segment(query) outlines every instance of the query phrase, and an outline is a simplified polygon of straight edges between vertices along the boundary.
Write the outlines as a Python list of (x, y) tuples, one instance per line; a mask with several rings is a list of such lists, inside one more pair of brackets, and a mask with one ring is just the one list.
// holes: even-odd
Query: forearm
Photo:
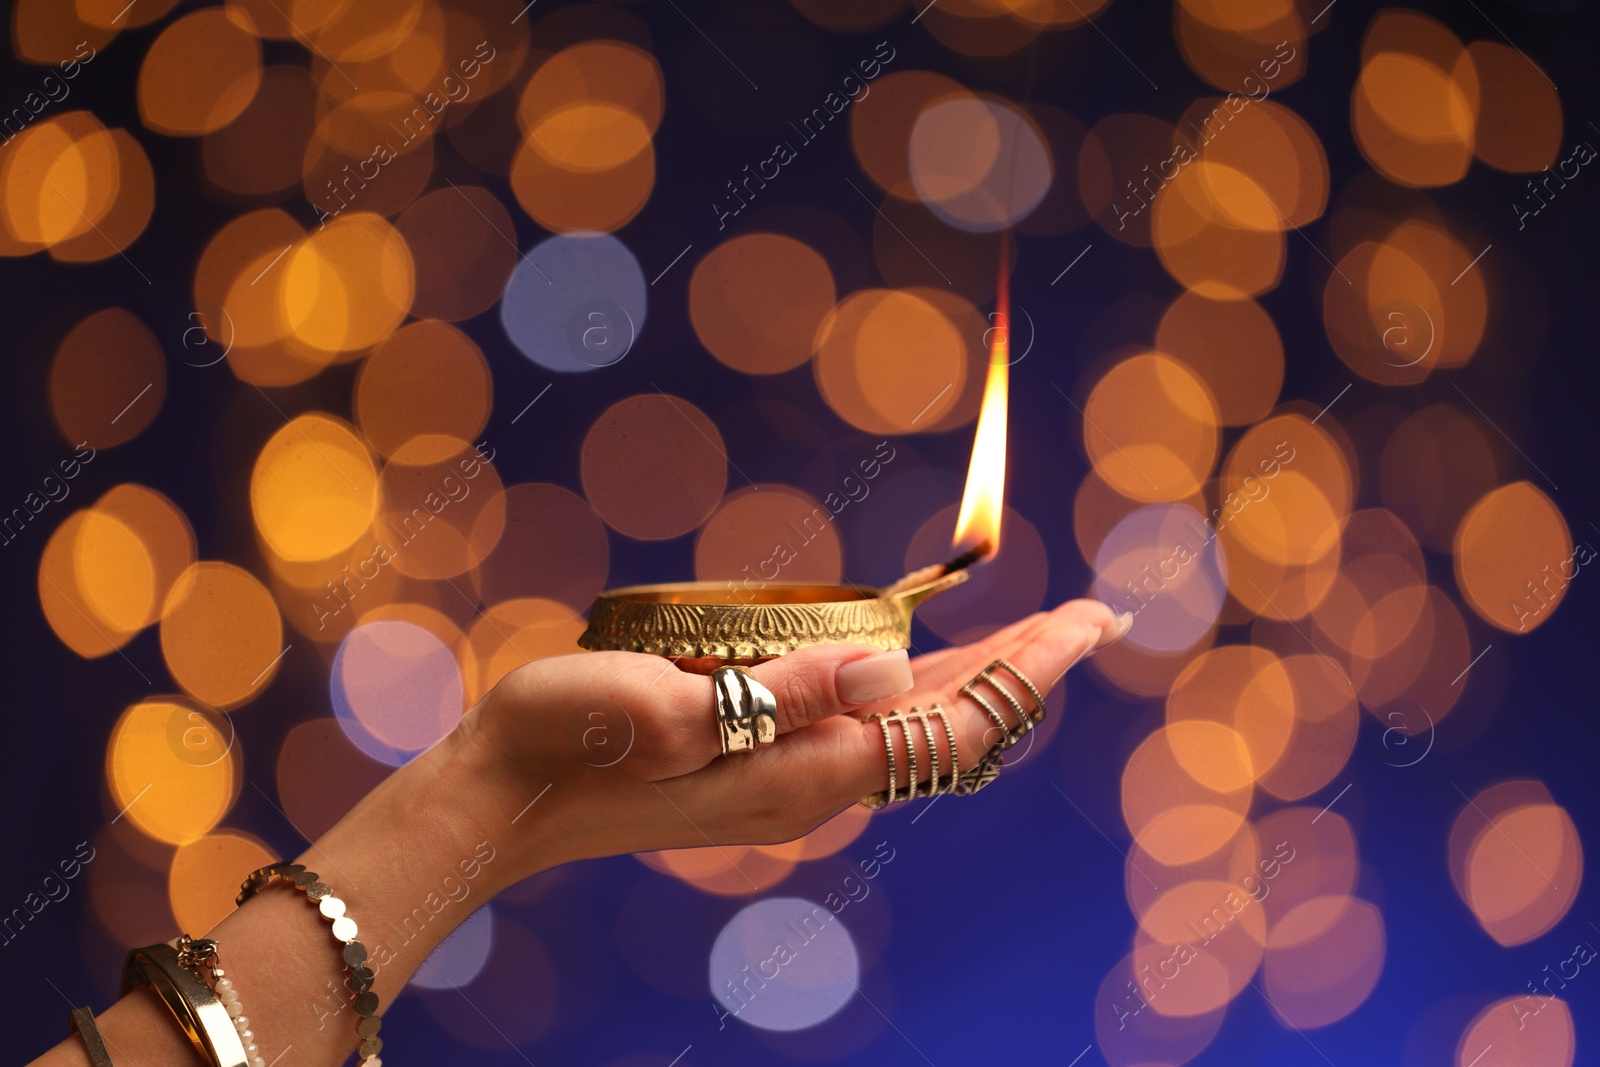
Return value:
[[(638, 653), (600, 652), (547, 659), (509, 674), (440, 744), (391, 776), (298, 859), (344, 902), (375, 973), (373, 989), (384, 1012), (428, 953), (468, 916), (509, 884), (565, 862), (643, 849), (788, 840), (805, 833), (884, 782), (889, 752), (876, 730), (840, 713), (891, 714), (898, 706), (949, 706), (968, 754), (988, 748), (989, 721), (953, 683), (1000, 660), (1035, 679), (1058, 679), (1107, 633), (1115, 641), (1132, 617), (1114, 620), (1105, 605), (1079, 601), (1019, 622), (970, 647), (947, 651), (918, 671), (905, 658), (860, 645), (805, 648), (753, 668), (749, 678), (777, 697), (777, 738), (754, 750), (720, 755), (714, 683)], [(267, 1065), (292, 1047), (296, 1067), (338, 1064), (356, 1047), (357, 1015), (344, 981), (341, 946), (304, 892), (269, 885), (212, 931), (187, 931), (212, 937)], [(127, 996), (101, 1017), (116, 1067), (200, 1062), (153, 996)], [(84, 1067), (83, 1045), (72, 1040), (35, 1062), (49, 1067)], [(619, 746), (597, 761), (593, 738), (597, 729)]]
[[(381, 1011), (386, 1011), (411, 975), (438, 943), (500, 890), (539, 869), (541, 821), (505, 796), (491, 779), (495, 772), (466, 731), (460, 731), (394, 774), (294, 861), (317, 873), (345, 903), (369, 955)], [(294, 1064), (339, 1064), (356, 1045), (356, 1022), (339, 950), (328, 923), (304, 894), (276, 884), (247, 902), (211, 931), (186, 931), (218, 941), (220, 963), (234, 983), (264, 1060), (270, 1063), (292, 1045)], [(117, 1067), (202, 1063), (165, 1009), (147, 990), (123, 998), (97, 1018)], [(43, 1067), (87, 1064), (84, 1048), (74, 1037), (35, 1062)]]

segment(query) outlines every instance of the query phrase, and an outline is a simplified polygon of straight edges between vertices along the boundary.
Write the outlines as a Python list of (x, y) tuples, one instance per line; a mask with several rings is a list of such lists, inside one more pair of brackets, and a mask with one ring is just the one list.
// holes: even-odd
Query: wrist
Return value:
[(469, 736), (457, 731), (389, 776), (297, 861), (325, 873), (330, 884), (339, 876), (331, 863), (345, 864), (341, 851), (351, 849), (361, 864), (382, 864), (368, 876), (385, 882), (401, 911), (421, 902), (455, 926), (501, 890), (538, 871), (532, 848), (512, 835), (531, 820), (510, 821), (516, 815), (502, 771)]
[[(492, 765), (486, 765), (467, 737), (453, 735), (389, 776), (321, 838), (294, 859), (331, 886), (356, 924), (381, 1011), (387, 1011), (417, 968), (445, 938), (507, 886), (535, 872), (530, 856), (540, 854), (514, 838), (513, 811), (506, 811)], [(313, 962), (322, 976), (311, 982), (307, 1017), (283, 1020), (290, 1027), (313, 1024), (319, 1036), (353, 1034), (352, 991), (345, 989), (337, 943), (327, 925), (298, 893), (286, 890), (262, 892), (227, 922), (255, 913), (255, 920), (282, 930), (295, 929), (301, 958)]]
[(484, 864), (473, 885), (486, 889), (485, 898), (538, 873), (581, 857), (564, 842), (559, 821), (551, 817), (564, 790), (553, 781), (555, 769), (520, 766), (494, 737), (480, 728), (483, 705), (494, 698), (492, 692), (480, 705), (473, 708), (441, 742), (390, 777), (397, 787), (393, 796), (385, 799), (394, 819), (421, 824), (439, 863), (460, 865), (453, 852), (492, 849), (495, 859)]
[[(539, 822), (530, 815), (511, 823), (518, 810), (499, 784), (505, 775), (463, 734), (450, 737), (385, 779), (323, 836), (292, 858), (325, 881), (345, 904), (367, 954), (380, 1014), (386, 1013), (412, 974), (440, 942), (502, 889), (540, 869)], [(250, 898), (212, 931), (200, 931), (217, 940), (230, 980), (236, 981), (264, 1058), (270, 1062), (292, 1047), (299, 1062), (337, 1062), (357, 1044), (356, 1016), (340, 946), (328, 923), (302, 893), (274, 886)], [(102, 1033), (137, 1062), (199, 1063), (159, 1002), (149, 995), (128, 996), (101, 1016)], [(62, 1064), (82, 1062), (80, 1047), (65, 1042), (59, 1049)]]

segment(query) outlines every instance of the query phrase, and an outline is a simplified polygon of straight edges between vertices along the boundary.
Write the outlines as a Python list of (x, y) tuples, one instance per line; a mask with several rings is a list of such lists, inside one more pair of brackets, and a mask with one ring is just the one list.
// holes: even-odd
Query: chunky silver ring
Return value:
[(722, 754), (752, 751), (760, 745), (775, 741), (777, 701), (773, 693), (752, 676), (747, 668), (736, 666), (721, 666), (712, 672)]

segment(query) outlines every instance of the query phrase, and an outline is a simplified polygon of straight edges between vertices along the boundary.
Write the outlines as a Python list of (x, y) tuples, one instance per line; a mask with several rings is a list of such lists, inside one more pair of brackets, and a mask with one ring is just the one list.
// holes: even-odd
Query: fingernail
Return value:
[(1113, 641), (1119, 639), (1128, 633), (1133, 623), (1133, 612), (1124, 612), (1115, 618), (1105, 632)]
[(909, 691), (913, 684), (908, 652), (902, 649), (882, 652), (841, 665), (836, 672), (836, 687), (840, 700), (847, 704), (864, 704)]

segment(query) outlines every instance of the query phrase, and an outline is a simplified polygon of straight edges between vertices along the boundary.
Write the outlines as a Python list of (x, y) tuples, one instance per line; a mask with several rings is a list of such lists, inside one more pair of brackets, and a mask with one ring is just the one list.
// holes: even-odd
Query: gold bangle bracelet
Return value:
[(258, 869), (246, 877), (235, 903), (241, 905), (277, 880), (301, 892), (331, 924), (331, 933), (340, 944), (341, 960), (349, 974), (348, 986), (356, 995), (352, 1005), (358, 1017), (356, 1031), (359, 1042), (358, 1052), (363, 1067), (381, 1067), (380, 1052), (384, 1044), (379, 1034), (382, 1021), (378, 1014), (379, 1000), (372, 988), (376, 973), (366, 965), (368, 953), (363, 943), (357, 939), (358, 927), (354, 920), (345, 914), (346, 905), (317, 874), (298, 864), (278, 863)]
[(123, 996), (139, 985), (148, 986), (159, 996), (197, 1050), (216, 1067), (249, 1067), (243, 1043), (226, 1008), (210, 988), (178, 963), (178, 950), (171, 944), (157, 944), (130, 952), (125, 962), (121, 990)]
[[(175, 946), (179, 965), (188, 969), (209, 986), (227, 1011), (243, 1045), (249, 1067), (266, 1067), (266, 1062), (255, 1039), (255, 1034), (233, 981), (219, 964), (219, 945), (211, 938), (194, 939), (185, 934), (176, 939)], [(210, 981), (205, 980), (207, 971), (210, 975)]]

